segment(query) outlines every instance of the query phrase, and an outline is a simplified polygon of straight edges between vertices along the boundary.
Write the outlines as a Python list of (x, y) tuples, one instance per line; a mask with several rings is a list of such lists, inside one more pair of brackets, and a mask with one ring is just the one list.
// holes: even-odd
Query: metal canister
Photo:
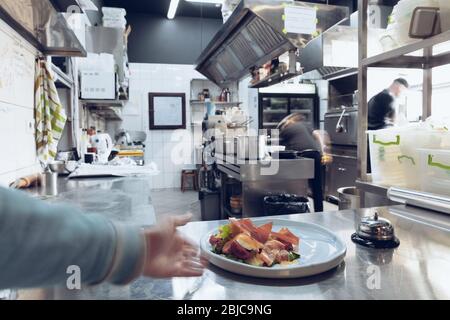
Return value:
[(58, 177), (58, 173), (52, 172), (50, 170), (46, 170), (45, 172), (41, 174), (41, 194), (45, 196), (55, 196), (58, 194), (57, 181)]

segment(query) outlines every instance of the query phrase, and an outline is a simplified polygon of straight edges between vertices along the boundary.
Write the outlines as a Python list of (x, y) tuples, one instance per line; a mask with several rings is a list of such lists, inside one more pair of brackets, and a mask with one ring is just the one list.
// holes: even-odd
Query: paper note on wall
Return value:
[(317, 12), (315, 8), (305, 7), (301, 7), (287, 6), (285, 9), (284, 20), (285, 18), (285, 32), (289, 33), (306, 34), (313, 34), (317, 29)]

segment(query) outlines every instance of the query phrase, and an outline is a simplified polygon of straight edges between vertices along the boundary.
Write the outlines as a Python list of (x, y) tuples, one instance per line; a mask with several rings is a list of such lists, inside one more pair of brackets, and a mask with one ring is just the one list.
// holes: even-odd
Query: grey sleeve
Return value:
[(81, 282), (85, 284), (92, 284), (107, 280), (117, 284), (126, 283), (141, 273), (145, 249), (145, 242), (139, 228), (115, 225), (100, 215), (92, 214), (85, 214), (78, 210), (68, 206), (52, 205), (29, 197), (23, 193), (0, 188), (0, 288), (17, 288), (44, 287), (56, 285), (65, 285), (69, 276), (67, 272), (68, 266), (79, 266), (81, 273)]

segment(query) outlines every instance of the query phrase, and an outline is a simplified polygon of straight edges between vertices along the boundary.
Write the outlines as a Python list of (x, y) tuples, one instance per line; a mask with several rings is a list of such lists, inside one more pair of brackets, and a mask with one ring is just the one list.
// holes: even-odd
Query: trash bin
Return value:
[(339, 199), (339, 210), (355, 209), (359, 209), (360, 207), (360, 197), (359, 190), (355, 187), (346, 187), (336, 190), (338, 191)]
[(289, 194), (281, 194), (279, 195), (270, 195), (264, 197), (264, 212), (266, 216), (273, 215), (281, 215), (301, 213), (306, 213), (310, 212), (309, 204), (309, 200), (306, 198), (301, 196)]
[(201, 209), (201, 217), (203, 221), (220, 220), (220, 196), (219, 191), (215, 191), (207, 189), (201, 189), (199, 192), (199, 197)]

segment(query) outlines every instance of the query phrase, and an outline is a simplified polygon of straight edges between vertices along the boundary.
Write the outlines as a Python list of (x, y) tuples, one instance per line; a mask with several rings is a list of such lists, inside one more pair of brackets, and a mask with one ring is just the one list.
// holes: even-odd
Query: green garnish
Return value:
[(231, 236), (232, 232), (230, 225), (222, 225), (224, 226), (219, 226), (219, 232), (218, 237), (224, 240), (227, 239)]
[(300, 254), (293, 252), (289, 252), (288, 257), (290, 262), (291, 262), (300, 258)]

